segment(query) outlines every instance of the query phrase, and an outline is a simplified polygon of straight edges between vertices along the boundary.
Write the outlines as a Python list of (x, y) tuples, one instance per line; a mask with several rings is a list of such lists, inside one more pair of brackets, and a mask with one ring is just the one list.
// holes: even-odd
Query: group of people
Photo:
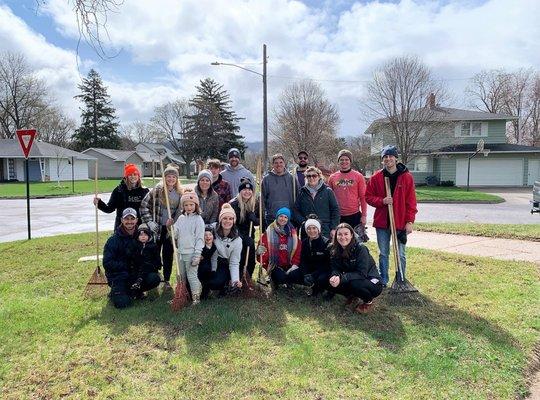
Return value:
[[(336, 294), (344, 295), (356, 311), (363, 313), (369, 311), (373, 301), (388, 283), (390, 232), (388, 205), (392, 203), (399, 240), (399, 254), (404, 274), (406, 264), (405, 247), (407, 234), (411, 233), (417, 208), (413, 178), (406, 166), (398, 162), (398, 152), (394, 146), (385, 146), (381, 155), (383, 167), (367, 181), (360, 172), (352, 169), (353, 156), (349, 150), (341, 150), (337, 158), (339, 169), (326, 180), (318, 167), (309, 165), (309, 155), (305, 150), (298, 153), (297, 165), (289, 172), (284, 155), (276, 154), (271, 159), (272, 168), (260, 181), (260, 199), (256, 192), (256, 182), (252, 173), (240, 163), (241, 153), (233, 148), (228, 153), (228, 161), (223, 170), (219, 159), (208, 160), (206, 169), (199, 172), (194, 190), (184, 189), (180, 183), (178, 167), (170, 163), (163, 171), (163, 179), (151, 189), (143, 188), (140, 172), (134, 164), (126, 165), (122, 182), (113, 192), (107, 204), (96, 196), (93, 203), (101, 210), (109, 213), (116, 210), (115, 231), (105, 245), (103, 265), (111, 289), (110, 298), (116, 308), (126, 307), (162, 282), (163, 289), (169, 289), (174, 255), (173, 237), (181, 276), (188, 284), (193, 305), (208, 297), (213, 290), (219, 295), (252, 289), (252, 277), (257, 259), (267, 273), (274, 291), (282, 286), (303, 285), (311, 287), (311, 294), (330, 299)], [(379, 249), (379, 268), (364, 243), (364, 236), (358, 233), (365, 229), (368, 204), (375, 208), (374, 221)], [(255, 242), (255, 229), (260, 225), (262, 232), (257, 246)], [(385, 177), (389, 178), (391, 192), (386, 194)]]

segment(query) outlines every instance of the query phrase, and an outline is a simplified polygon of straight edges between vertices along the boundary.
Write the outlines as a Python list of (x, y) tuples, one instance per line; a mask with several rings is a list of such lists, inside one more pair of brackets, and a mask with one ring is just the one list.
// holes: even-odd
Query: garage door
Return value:
[[(475, 186), (523, 186), (523, 160), (519, 159), (503, 159), (478, 156), (471, 160), (470, 175), (470, 185)], [(467, 159), (456, 159), (456, 184), (459, 186), (466, 186), (467, 182)]]

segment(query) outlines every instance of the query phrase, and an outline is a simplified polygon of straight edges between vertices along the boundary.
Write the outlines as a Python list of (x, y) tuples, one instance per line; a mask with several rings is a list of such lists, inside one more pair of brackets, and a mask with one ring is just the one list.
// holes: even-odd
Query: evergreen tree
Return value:
[(197, 91), (196, 95), (189, 103), (194, 112), (188, 118), (187, 131), (184, 135), (184, 141), (191, 146), (195, 147), (197, 153), (201, 159), (212, 158), (226, 159), (228, 150), (232, 147), (238, 148), (242, 153), (245, 149), (244, 138), (238, 133), (240, 129), (238, 122), (240, 119), (232, 109), (231, 102), (229, 95), (222, 86), (210, 78), (200, 81), (200, 85), (196, 87)]
[(84, 104), (81, 115), (82, 123), (73, 136), (75, 149), (81, 151), (91, 147), (118, 149), (121, 145), (120, 139), (117, 133), (118, 124), (114, 108), (111, 104), (110, 97), (107, 93), (107, 88), (104, 86), (100, 76), (95, 70), (91, 69), (87, 78), (83, 78), (83, 83), (78, 86), (82, 93), (74, 97), (80, 99)]

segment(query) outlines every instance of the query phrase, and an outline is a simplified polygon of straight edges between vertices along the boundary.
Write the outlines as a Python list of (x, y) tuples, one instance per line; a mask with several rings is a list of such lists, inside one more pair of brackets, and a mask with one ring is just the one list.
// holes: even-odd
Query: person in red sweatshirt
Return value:
[(270, 275), (273, 284), (273, 288), (277, 289), (279, 285), (288, 284), (303, 284), (304, 280), (302, 269), (299, 268), (301, 253), (301, 243), (298, 239), (297, 231), (289, 221), (291, 216), (291, 211), (286, 207), (282, 207), (276, 211), (275, 219), (268, 227), (261, 237), (257, 252), (262, 267), (266, 269)]
[[(388, 205), (392, 204), (398, 240), (399, 255), (403, 273), (403, 279), (405, 279), (406, 263), (405, 247), (407, 240), (407, 235), (413, 232), (413, 225), (417, 211), (417, 206), (414, 180), (412, 175), (404, 164), (398, 162), (398, 149), (394, 146), (389, 145), (384, 147), (381, 153), (383, 168), (375, 173), (369, 180), (366, 190), (366, 199), (368, 204), (375, 208), (373, 225), (376, 229), (379, 252), (379, 267), (383, 286), (387, 285), (389, 280), (388, 271), (391, 234)], [(387, 197), (385, 186), (385, 177), (389, 177), (391, 194)]]
[[(352, 161), (352, 154), (349, 150), (343, 149), (338, 154), (338, 158), (339, 170), (330, 176), (328, 182), (328, 186), (333, 190), (340, 208), (340, 223), (349, 223), (353, 228), (361, 224), (365, 226), (367, 214), (367, 205), (365, 197), (366, 185), (365, 179), (362, 174), (351, 167)], [(331, 236), (333, 237), (333, 230)]]

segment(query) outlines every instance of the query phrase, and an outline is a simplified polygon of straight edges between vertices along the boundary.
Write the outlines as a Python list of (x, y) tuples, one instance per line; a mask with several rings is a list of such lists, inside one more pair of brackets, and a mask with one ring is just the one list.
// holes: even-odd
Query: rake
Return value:
[[(393, 204), (388, 204), (389, 218), (390, 219), (391, 235), (393, 253), (396, 269), (396, 273), (394, 281), (391, 286), (390, 291), (394, 294), (417, 292), (418, 291), (408, 280), (404, 278), (401, 264), (399, 256), (396, 227), (395, 224), (395, 220), (393, 210)], [(391, 197), (391, 192), (389, 178), (385, 177), (385, 182), (386, 196)]]
[[(261, 158), (259, 158), (257, 164), (256, 177), (259, 184), (259, 228), (258, 226), (259, 234), (259, 241), (262, 236), (263, 218), (264, 213), (263, 213), (262, 190), (262, 171)], [(257, 284), (267, 287), (269, 284), (268, 276), (266, 272), (262, 266), (262, 262), (260, 260), (259, 263), (257, 278)]]
[[(99, 237), (98, 214), (98, 206), (96, 203), (95, 208), (95, 214), (96, 250), (96, 254), (91, 256), (86, 256), (79, 258), (78, 262), (96, 261), (96, 267), (87, 284), (85, 288), (85, 294), (89, 294), (90, 291), (97, 286), (107, 285), (107, 279), (105, 275), (100, 266), (100, 261), (103, 257), (99, 254), (100, 252)], [(98, 162), (96, 159), (95, 164), (95, 198), (98, 194)]]

